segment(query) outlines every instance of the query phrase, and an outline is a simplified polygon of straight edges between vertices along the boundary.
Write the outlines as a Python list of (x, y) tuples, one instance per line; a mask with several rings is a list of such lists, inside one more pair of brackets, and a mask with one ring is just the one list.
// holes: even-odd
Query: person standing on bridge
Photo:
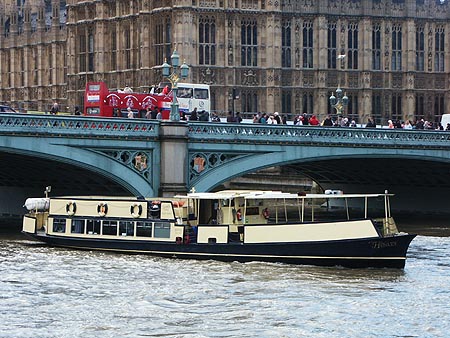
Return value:
[(56, 115), (59, 111), (59, 106), (57, 102), (54, 102), (50, 111), (50, 112), (52, 115)]
[(132, 118), (134, 118), (134, 116), (133, 112), (129, 106), (127, 109), (128, 112), (127, 117), (131, 119)]

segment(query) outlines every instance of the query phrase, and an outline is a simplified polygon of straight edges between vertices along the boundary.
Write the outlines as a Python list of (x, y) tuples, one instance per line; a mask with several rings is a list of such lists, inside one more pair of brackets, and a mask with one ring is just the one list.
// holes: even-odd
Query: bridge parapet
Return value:
[(317, 145), (336, 146), (350, 145), (354, 146), (373, 147), (436, 149), (450, 148), (450, 131), (431, 131), (376, 128), (322, 127), (294, 126), (286, 125), (280, 126), (252, 124), (222, 124), (190, 122), (188, 136), (190, 140), (197, 140), (205, 142), (212, 141), (226, 143), (247, 143), (251, 141), (255, 143), (313, 144)]
[(89, 118), (84, 117), (72, 116), (44, 115), (16, 114), (0, 114), (0, 133), (4, 132), (21, 134), (42, 135), (49, 137), (57, 137), (61, 136), (80, 137), (128, 138), (137, 139), (153, 139), (159, 137), (159, 121), (153, 121), (134, 119)]

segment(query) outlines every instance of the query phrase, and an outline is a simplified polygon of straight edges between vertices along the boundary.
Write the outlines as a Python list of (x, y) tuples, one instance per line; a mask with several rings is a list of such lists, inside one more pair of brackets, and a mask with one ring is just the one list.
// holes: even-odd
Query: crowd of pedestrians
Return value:
[[(406, 121), (389, 119), (385, 125), (377, 125), (372, 117), (368, 117), (366, 124), (358, 124), (355, 119), (350, 119), (344, 116), (335, 116), (327, 115), (322, 121), (314, 114), (302, 114), (295, 116), (293, 120), (288, 122), (286, 115), (283, 115), (278, 112), (272, 114), (262, 113), (253, 114), (252, 123), (275, 125), (292, 124), (298, 126), (313, 126), (336, 127), (355, 127), (376, 128), (378, 127), (392, 129), (399, 129), (436, 130), (445, 130), (450, 131), (450, 122), (445, 126), (438, 122), (429, 121), (421, 118), (416, 121), (404, 120)], [(244, 120), (239, 112), (235, 112), (229, 111), (226, 118), (221, 118), (214, 112), (210, 113), (203, 110), (199, 112), (195, 107), (189, 114), (185, 114), (180, 110), (180, 119), (192, 121), (221, 123), (219, 122), (236, 123), (242, 123)], [(161, 110), (156, 107), (153, 109), (148, 108), (145, 118), (149, 119), (162, 119)], [(129, 119), (135, 117), (129, 108), (128, 114)], [(246, 122), (250, 122), (248, 119)]]

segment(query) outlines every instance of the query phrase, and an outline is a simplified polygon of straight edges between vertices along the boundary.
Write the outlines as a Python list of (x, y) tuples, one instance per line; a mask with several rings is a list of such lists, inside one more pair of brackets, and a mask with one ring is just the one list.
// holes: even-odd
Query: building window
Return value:
[(201, 17), (199, 25), (199, 65), (216, 65), (216, 32), (215, 19), (213, 18)]
[(86, 48), (86, 37), (83, 33), (79, 35), (79, 72), (85, 72), (87, 71), (86, 64), (87, 51)]
[(313, 25), (311, 21), (305, 21), (303, 24), (303, 68), (313, 68)]
[(313, 109), (314, 105), (313, 94), (311, 93), (304, 93), (302, 96), (302, 113), (307, 113), (305, 114), (310, 115), (314, 114), (314, 110)]
[[(443, 93), (442, 95), (437, 95), (435, 96), (434, 107), (434, 117), (436, 122), (441, 121), (441, 118), (444, 113), (445, 115), (445, 108), (444, 103), (445, 105), (444, 97)], [(447, 126), (443, 126), (445, 130), (446, 127)]]
[(420, 120), (419, 119), (424, 117), (425, 110), (424, 112), (425, 99), (423, 94), (418, 94), (416, 95), (415, 104), (415, 116), (416, 120)]
[(256, 21), (251, 20), (241, 21), (241, 66), (257, 66), (257, 53), (258, 49), (257, 44), (257, 26)]
[(328, 24), (327, 35), (327, 61), (328, 69), (336, 69), (337, 51), (337, 39), (336, 26), (337, 26), (335, 22), (329, 22)]
[(355, 120), (357, 123), (359, 118), (359, 114), (358, 109), (359, 111), (358, 104), (358, 95), (353, 95), (351, 94), (347, 96), (349, 100), (348, 103), (348, 108), (347, 106), (348, 111), (348, 115), (349, 121)]
[(292, 103), (292, 96), (291, 91), (283, 91), (282, 94), (282, 113), (290, 115), (292, 112), (291, 101)]
[(89, 33), (88, 38), (88, 71), (92, 72), (95, 70), (94, 63), (94, 37), (92, 33)]
[(393, 96), (392, 94), (391, 111), (391, 116), (393, 121), (401, 120), (403, 119), (402, 106), (402, 96), (399, 94), (394, 94)]
[(282, 67), (290, 68), (292, 66), (291, 63), (291, 52), (292, 48), (291, 33), (291, 28), (290, 21), (287, 20), (283, 22), (282, 31)]
[(396, 71), (400, 71), (402, 68), (402, 29), (400, 24), (395, 24), (392, 28), (392, 53), (391, 66), (391, 70)]
[(111, 63), (110, 61), (111, 67), (111, 71), (113, 71), (117, 70), (117, 36), (115, 31), (111, 32)]
[(124, 31), (125, 51), (125, 67), (126, 69), (130, 69), (132, 68), (131, 55), (131, 32), (130, 28), (126, 28)]
[(155, 52), (155, 64), (159, 65), (163, 63), (166, 59), (170, 61), (171, 51), (171, 24), (169, 19), (165, 18), (160, 22), (155, 25), (155, 44), (154, 48)]
[(382, 95), (377, 93), (375, 93), (372, 97), (372, 119), (373, 117), (375, 123), (380, 124), (382, 124), (387, 121), (382, 121)]
[(347, 60), (348, 64), (348, 69), (358, 69), (358, 26), (356, 23), (352, 23), (348, 25), (348, 56)]
[(254, 113), (258, 111), (258, 96), (255, 92), (251, 91), (242, 91), (241, 96), (242, 94), (242, 111), (245, 112), (249, 112)]
[(372, 69), (375, 70), (381, 70), (381, 25), (378, 23), (373, 25), (372, 32)]
[(438, 72), (444, 72), (444, 53), (445, 49), (444, 45), (445, 39), (445, 31), (443, 26), (438, 26), (440, 27), (436, 27), (435, 34), (435, 71)]
[(424, 26), (420, 26), (416, 28), (416, 70), (419, 71), (424, 71), (424, 59), (425, 55), (424, 40)]

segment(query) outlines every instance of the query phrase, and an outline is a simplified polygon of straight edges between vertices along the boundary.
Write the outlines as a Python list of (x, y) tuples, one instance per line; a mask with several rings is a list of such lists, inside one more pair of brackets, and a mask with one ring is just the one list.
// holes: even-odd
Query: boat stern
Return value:
[(34, 214), (28, 214), (24, 215), (23, 219), (22, 230), (23, 233), (36, 234), (37, 231), (40, 230), (44, 229), (47, 218), (47, 217), (46, 213), (36, 213)]

